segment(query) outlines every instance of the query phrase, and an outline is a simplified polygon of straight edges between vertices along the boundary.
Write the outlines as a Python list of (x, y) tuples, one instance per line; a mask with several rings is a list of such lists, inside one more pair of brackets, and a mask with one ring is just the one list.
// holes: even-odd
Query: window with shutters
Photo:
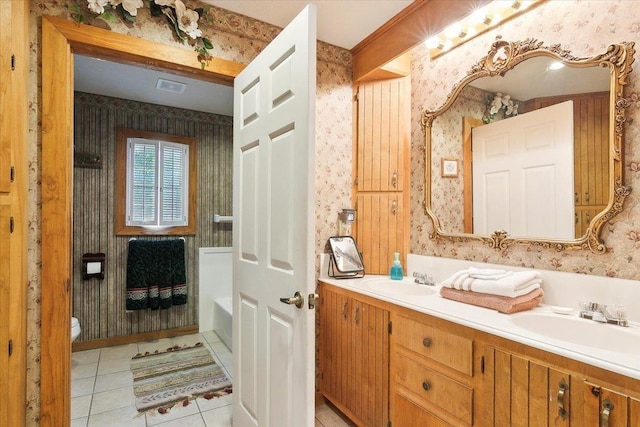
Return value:
[(116, 163), (116, 234), (121, 235), (156, 234), (195, 234), (195, 177), (196, 173), (195, 138), (126, 129), (117, 129)]

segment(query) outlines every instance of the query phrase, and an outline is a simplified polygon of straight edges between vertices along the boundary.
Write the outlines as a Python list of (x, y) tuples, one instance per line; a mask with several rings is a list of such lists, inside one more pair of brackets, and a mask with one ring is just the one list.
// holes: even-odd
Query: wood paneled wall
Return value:
[[(232, 117), (148, 104), (103, 96), (76, 92), (74, 102), (74, 150), (102, 156), (102, 169), (74, 167), (73, 250), (73, 315), (79, 319), (83, 331), (77, 341), (87, 341), (195, 325), (198, 323), (198, 247), (232, 246), (231, 223), (212, 223), (213, 214), (232, 215)], [(125, 312), (125, 302), (127, 249), (129, 237), (114, 235), (115, 132), (117, 127), (122, 127), (196, 137), (198, 146), (198, 171), (197, 230), (195, 236), (185, 236), (188, 291), (188, 304), (164, 310)], [(104, 252), (106, 256), (105, 280), (82, 280), (82, 254)]]

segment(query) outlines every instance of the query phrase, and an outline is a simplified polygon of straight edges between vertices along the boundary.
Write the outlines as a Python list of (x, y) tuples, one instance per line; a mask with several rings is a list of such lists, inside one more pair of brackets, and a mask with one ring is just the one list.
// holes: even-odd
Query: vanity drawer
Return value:
[(418, 398), (428, 403), (426, 406), (445, 412), (470, 426), (473, 420), (473, 388), (458, 382), (401, 354), (397, 353), (394, 379), (397, 385), (405, 388)]
[(393, 320), (393, 332), (395, 343), (464, 374), (472, 377), (473, 349), (473, 340), (445, 331), (441, 329), (401, 315), (396, 315)]

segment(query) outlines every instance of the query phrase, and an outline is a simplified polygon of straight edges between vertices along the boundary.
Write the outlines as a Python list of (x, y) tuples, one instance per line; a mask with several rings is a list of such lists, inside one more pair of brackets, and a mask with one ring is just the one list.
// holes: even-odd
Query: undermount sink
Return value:
[(511, 314), (510, 319), (514, 325), (525, 330), (554, 339), (587, 347), (592, 347), (614, 352), (640, 355), (640, 332), (636, 326), (623, 327), (598, 322), (573, 316), (568, 316), (537, 312)]
[(363, 285), (372, 291), (393, 297), (394, 295), (399, 296), (426, 296), (434, 294), (436, 292), (436, 288), (405, 281), (399, 281), (383, 278), (375, 278), (371, 279), (364, 279)]

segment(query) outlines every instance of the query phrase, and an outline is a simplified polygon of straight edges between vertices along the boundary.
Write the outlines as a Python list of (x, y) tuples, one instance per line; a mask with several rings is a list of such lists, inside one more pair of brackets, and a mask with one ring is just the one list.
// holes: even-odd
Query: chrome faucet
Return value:
[(415, 272), (413, 273), (414, 281), (414, 282), (420, 285), (435, 286), (435, 282), (432, 277), (425, 273)]
[(581, 310), (579, 314), (580, 317), (589, 319), (603, 323), (613, 324), (621, 326), (628, 326), (628, 322), (626, 316), (626, 307), (617, 305), (610, 309), (606, 305), (590, 302), (581, 302), (580, 304)]

